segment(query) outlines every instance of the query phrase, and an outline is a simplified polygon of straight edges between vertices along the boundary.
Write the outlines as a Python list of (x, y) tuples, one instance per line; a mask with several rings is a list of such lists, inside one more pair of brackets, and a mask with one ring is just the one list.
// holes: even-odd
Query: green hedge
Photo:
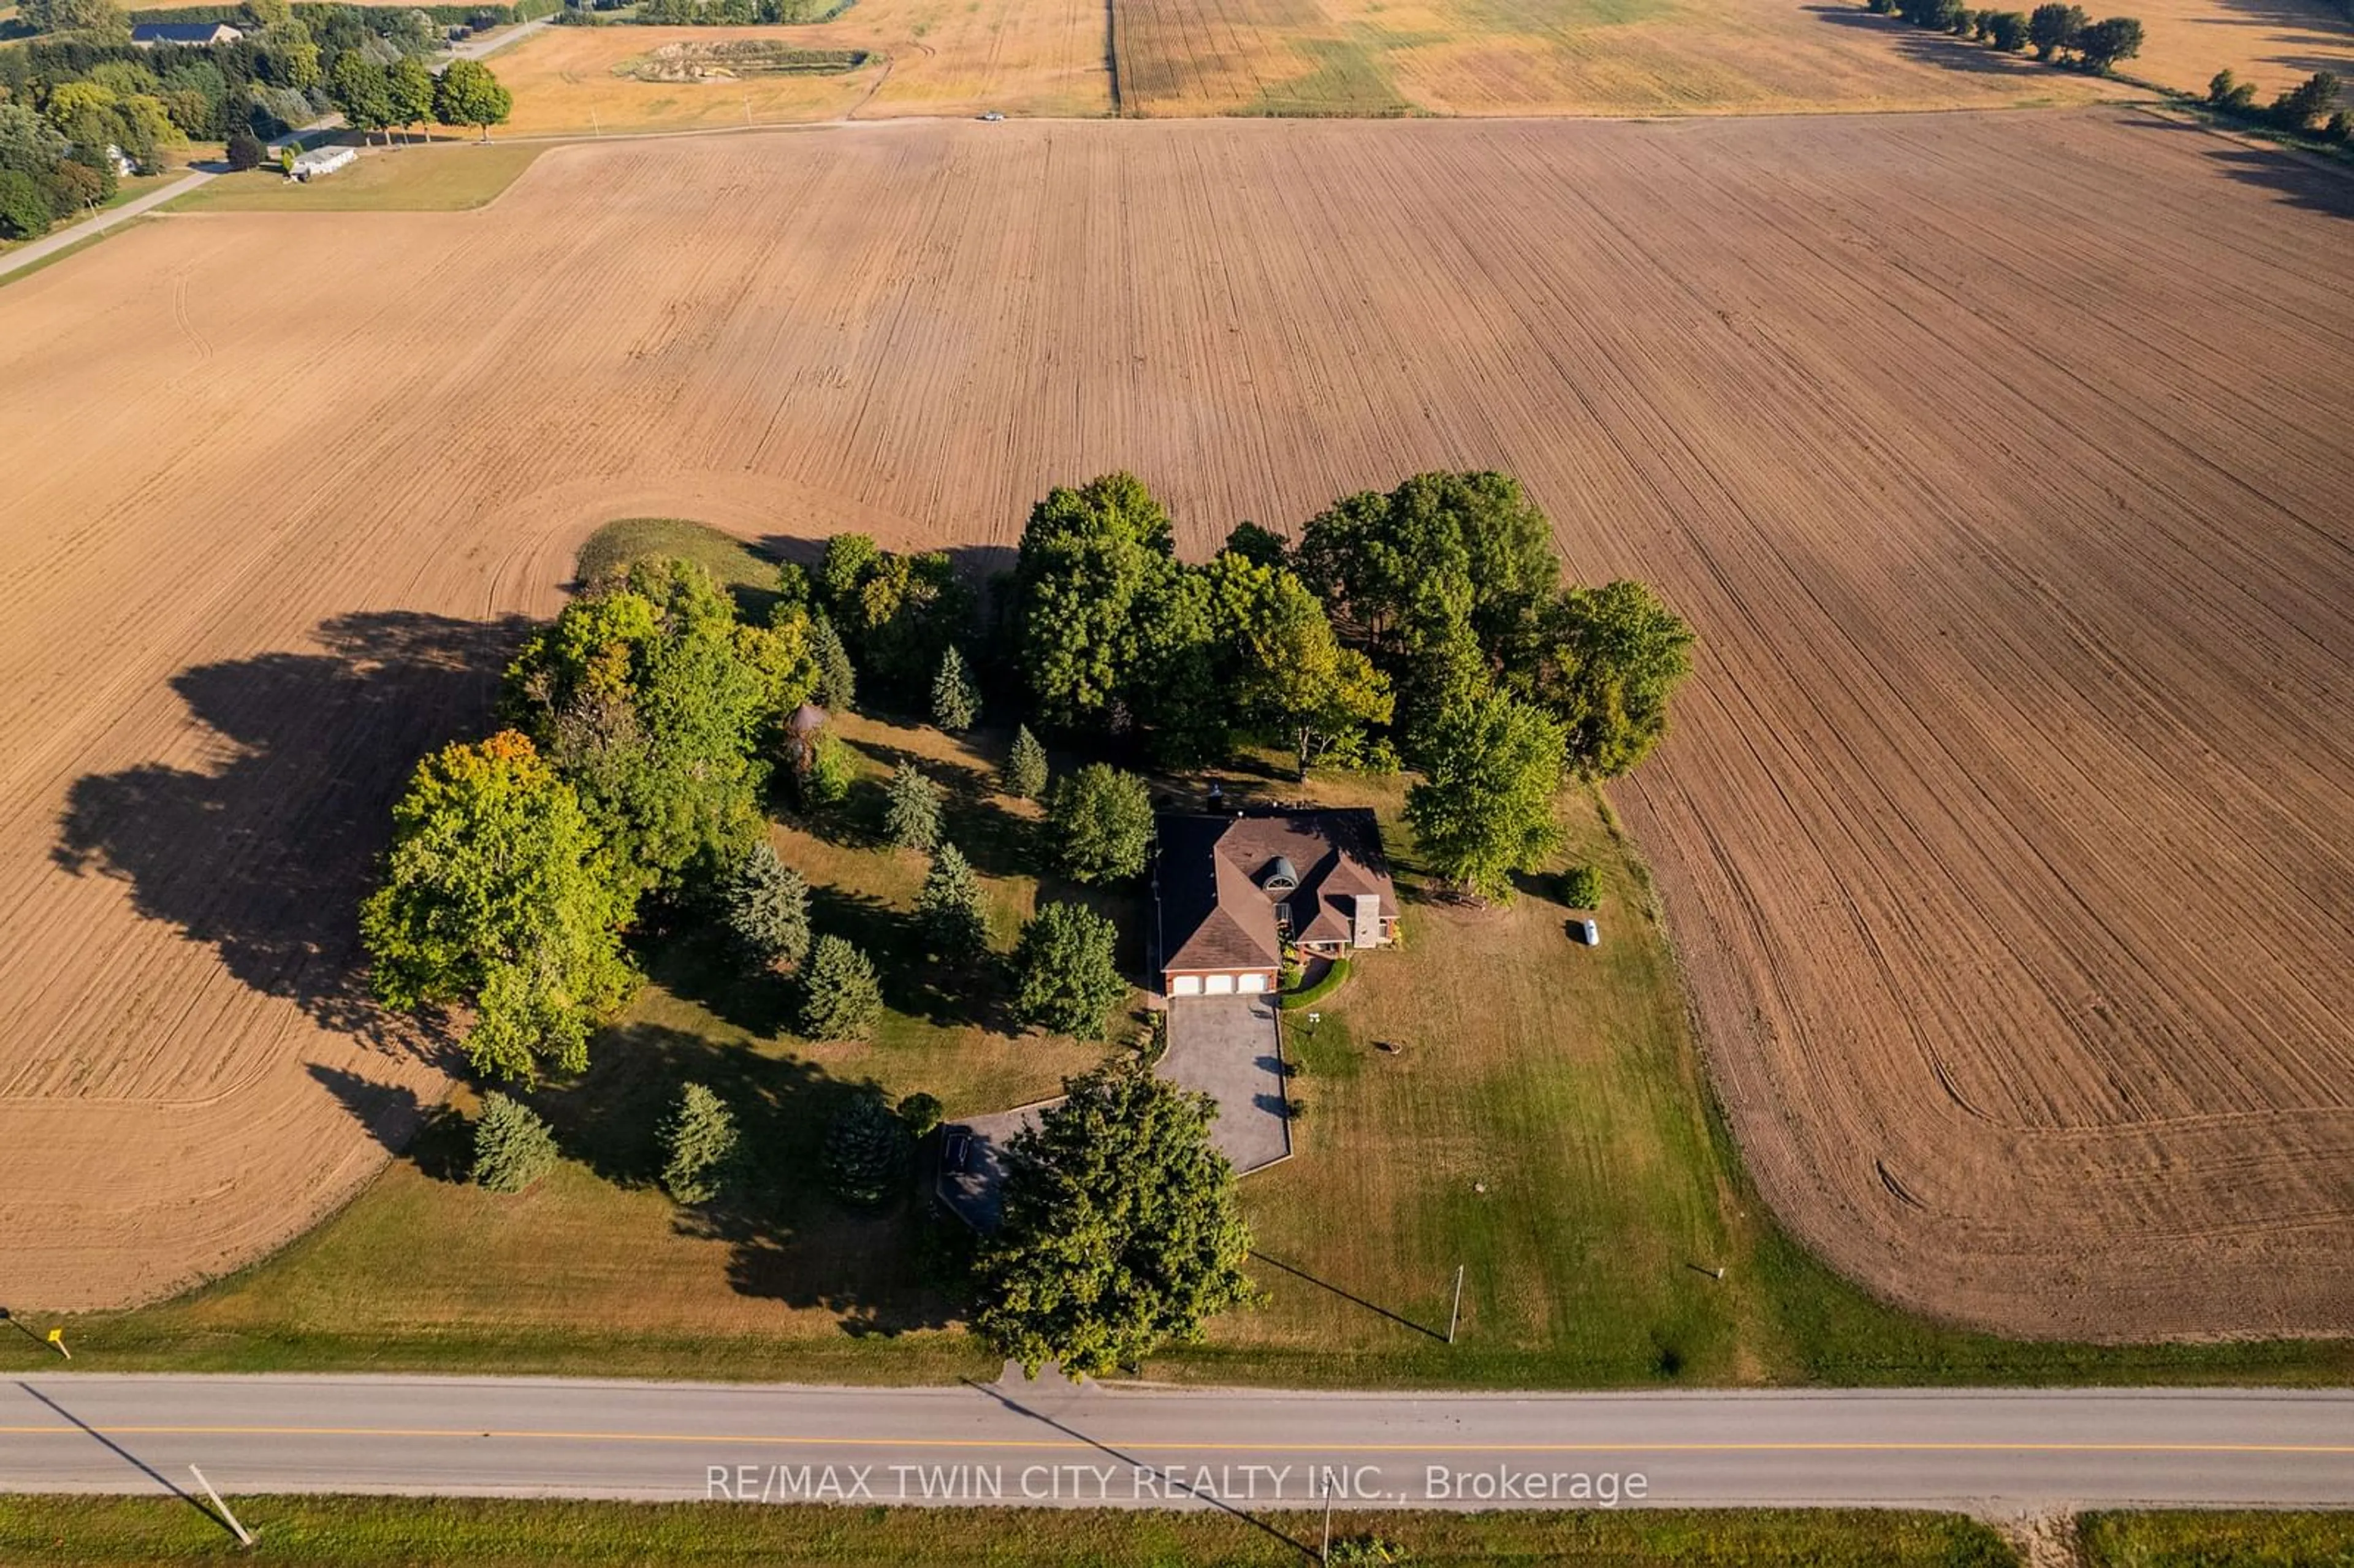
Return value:
[(1347, 980), (1351, 968), (1350, 960), (1337, 958), (1320, 979), (1304, 989), (1282, 994), (1278, 999), (1278, 1006), (1285, 1010), (1296, 1010), (1312, 1005), (1322, 1001), (1339, 989)]

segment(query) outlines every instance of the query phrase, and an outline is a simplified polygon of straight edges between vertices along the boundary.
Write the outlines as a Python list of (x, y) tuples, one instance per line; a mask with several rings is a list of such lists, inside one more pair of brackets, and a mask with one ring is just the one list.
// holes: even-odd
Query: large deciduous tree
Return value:
[(355, 48), (338, 53), (327, 73), (326, 88), (329, 98), (343, 115), (347, 125), (367, 136), (387, 130), (399, 118), (387, 67), (369, 58), (364, 50)]
[(646, 886), (670, 891), (732, 871), (762, 833), (759, 791), (768, 773), (761, 741), (773, 725), (808, 694), (815, 672), (790, 644), (799, 629), (754, 628), (737, 621), (733, 602), (701, 567), (684, 561), (651, 560), (597, 584), (527, 644), (507, 675), (507, 706), (581, 791), (583, 801)]
[(1149, 856), (1152, 825), (1150, 797), (1144, 779), (1098, 762), (1065, 777), (1055, 789), (1049, 814), (1049, 831), (1063, 869), (1076, 882), (1097, 885), (1122, 881), (1142, 874)]
[(1214, 1316), (1258, 1298), (1243, 1269), (1253, 1238), (1237, 1208), (1232, 1166), (1211, 1144), (1208, 1123), (1215, 1109), (1206, 1096), (1179, 1089), (1131, 1057), (1066, 1083), (1067, 1098), (1008, 1144), (1002, 1227), (983, 1246), (976, 1268), (975, 1331), (994, 1351), (1017, 1361), (1033, 1375), (1051, 1361), (1069, 1374), (1100, 1376), (1140, 1362), (1164, 1344), (1197, 1342)]
[(477, 1015), (464, 1044), (478, 1071), (529, 1079), (542, 1063), (567, 1072), (584, 1066), (590, 1030), (621, 1006), (636, 981), (617, 936), (634, 903), (578, 798), (523, 735), (509, 730), (474, 746), (453, 745), (423, 760), (397, 808), (384, 885), (362, 907), (361, 927), (377, 996), (393, 1007), (469, 1004)]
[(1396, 691), (1398, 728), (1410, 760), (1437, 715), (1479, 691), (1497, 671), (1525, 662), (1538, 613), (1558, 585), (1560, 570), (1546, 520), (1512, 479), (1500, 474), (1434, 472), (1413, 476), (1386, 495), (1369, 493), (1344, 498), (1307, 525), (1299, 553), (1301, 576), (1348, 639), (1363, 647)]
[(1023, 535), (1015, 573), (1018, 656), (1028, 692), (1041, 716), (1066, 727), (1124, 721), (1136, 653), (1140, 601), (1174, 571), (1173, 531), (1166, 513), (1134, 475), (1115, 472), (1075, 489), (1058, 486), (1034, 506)]
[(491, 126), (505, 122), (513, 107), (512, 92), (500, 82), (489, 68), (477, 61), (459, 58), (441, 70), (435, 90), (434, 109), (436, 120), (446, 125), (477, 127), (487, 143)]
[(1668, 728), (1670, 696), (1691, 668), (1692, 630), (1643, 584), (1622, 578), (1594, 588), (1570, 588), (1547, 607), (1542, 618), (1539, 659), (1527, 686), (1533, 696), (1564, 726), (1569, 765), (1589, 777), (1614, 777), (1630, 770), (1647, 756)]
[(1511, 873), (1531, 869), (1559, 842), (1553, 801), (1563, 775), (1564, 754), (1561, 727), (1541, 709), (1502, 692), (1492, 692), (1453, 707), (1440, 718), (1424, 749), (1424, 779), (1408, 791), (1405, 811), (1425, 861), (1436, 874), (1483, 898), (1509, 899)]
[(1128, 984), (1119, 972), (1116, 961), (1117, 929), (1110, 920), (1078, 904), (1055, 901), (1043, 906), (1023, 927), (1013, 957), (1015, 981), (1014, 1015), (1023, 1022), (1078, 1039), (1103, 1039), (1108, 1011), (1128, 994)]

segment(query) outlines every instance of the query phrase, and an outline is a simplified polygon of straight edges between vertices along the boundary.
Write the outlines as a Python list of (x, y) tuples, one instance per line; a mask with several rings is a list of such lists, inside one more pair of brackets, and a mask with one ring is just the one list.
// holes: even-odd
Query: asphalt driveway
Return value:
[(1212, 1096), (1220, 1110), (1212, 1128), (1214, 1141), (1242, 1173), (1287, 1159), (1291, 1151), (1278, 1025), (1271, 1001), (1261, 996), (1172, 998), (1168, 1010), (1168, 1047), (1157, 1069), (1165, 1078)]

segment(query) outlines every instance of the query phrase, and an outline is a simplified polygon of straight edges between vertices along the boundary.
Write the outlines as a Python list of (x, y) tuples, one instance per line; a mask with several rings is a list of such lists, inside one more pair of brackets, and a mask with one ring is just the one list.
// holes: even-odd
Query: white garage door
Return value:
[(1206, 992), (1210, 994), (1231, 994), (1235, 989), (1235, 977), (1230, 974), (1213, 974), (1206, 977)]
[(1180, 996), (1201, 994), (1202, 989), (1201, 977), (1191, 975), (1182, 975), (1172, 978), (1171, 994)]
[(1267, 977), (1262, 973), (1251, 972), (1241, 975), (1239, 990), (1244, 992), (1263, 992), (1267, 988)]

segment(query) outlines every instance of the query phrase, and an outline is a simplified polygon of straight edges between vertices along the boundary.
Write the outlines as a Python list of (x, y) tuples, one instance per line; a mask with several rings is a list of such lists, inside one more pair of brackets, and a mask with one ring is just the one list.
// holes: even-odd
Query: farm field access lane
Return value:
[(1675, 736), (1617, 797), (1654, 864), (1735, 1131), (1776, 1211), (1830, 1261), (1902, 1303), (2018, 1331), (2097, 1336), (2345, 1330), (2354, 1215), (2354, 731), (2346, 700), (2354, 641), (2354, 300), (2344, 288), (2347, 185), (2306, 165), (2128, 112), (1676, 122), (903, 124), (555, 149), (480, 213), (174, 216), (0, 291), (0, 568), (18, 612), (0, 630), (0, 1238), (16, 1305), (76, 1308), (142, 1298), (259, 1255), (364, 1181), (439, 1092), (438, 1042), (371, 1012), (355, 976), (352, 912), (401, 776), (422, 749), (481, 724), (517, 616), (556, 608), (578, 540), (615, 515), (693, 515), (751, 537), (1006, 546), (1048, 485), (1131, 467), (1169, 501), (1194, 552), (1245, 517), (1293, 526), (1339, 494), (1441, 465), (1510, 469), (1549, 512), (1575, 576), (1652, 580), (1705, 639)]

